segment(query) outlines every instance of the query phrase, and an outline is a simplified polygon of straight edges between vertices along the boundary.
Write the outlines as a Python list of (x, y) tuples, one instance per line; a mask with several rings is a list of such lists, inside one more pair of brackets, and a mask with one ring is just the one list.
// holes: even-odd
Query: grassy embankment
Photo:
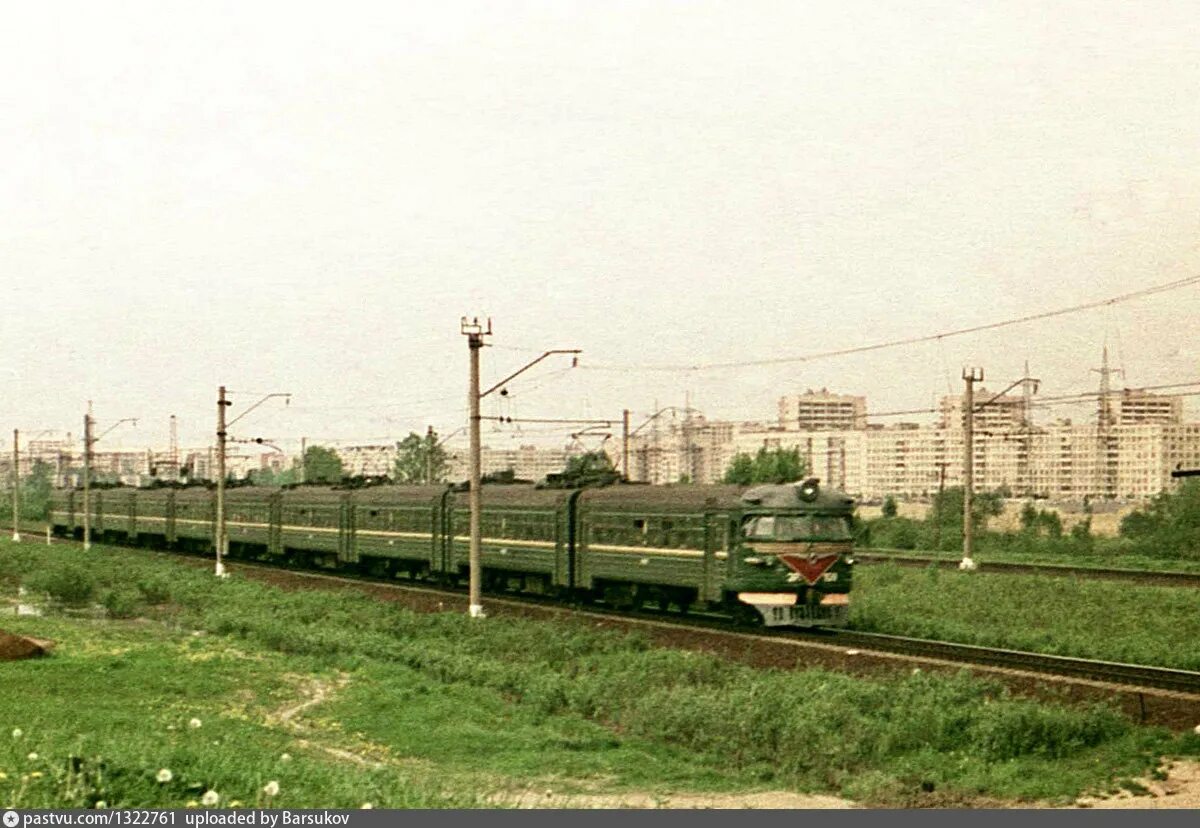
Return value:
[(907, 568), (892, 564), (856, 568), (851, 620), (855, 629), (1106, 660), (1200, 670), (1200, 590), (1193, 587), (1161, 587), (1072, 578)]
[(904, 804), (923, 801), (965, 801), (978, 796), (1067, 797), (1151, 770), (1161, 754), (1200, 754), (1200, 739), (1137, 728), (1112, 711), (1069, 709), (1009, 698), (1001, 688), (975, 680), (914, 674), (894, 681), (865, 681), (831, 673), (758, 671), (699, 654), (655, 649), (640, 638), (593, 631), (585, 625), (498, 618), (475, 624), (458, 614), (417, 615), (349, 592), (286, 592), (236, 578), (218, 583), (206, 573), (124, 550), (0, 544), (0, 577), (9, 596), (20, 582), (32, 597), (43, 590), (94, 610), (79, 617), (49, 609), (44, 617), (8, 616), (4, 628), (59, 640), (52, 658), (4, 665), (7, 690), (0, 699), (0, 804), (21, 807), (120, 805), (178, 806), (218, 795), (220, 805), (339, 806), (432, 806), (474, 804), (548, 788), (564, 798), (575, 792), (741, 791), (771, 789), (836, 792), (868, 802)]

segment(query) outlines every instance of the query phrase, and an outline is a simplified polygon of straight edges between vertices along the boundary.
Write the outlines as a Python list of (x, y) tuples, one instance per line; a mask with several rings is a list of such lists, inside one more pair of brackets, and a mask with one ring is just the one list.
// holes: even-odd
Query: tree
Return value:
[(307, 448), (303, 457), (304, 481), (308, 483), (337, 483), (341, 481), (343, 473), (343, 467), (341, 459), (333, 450), (318, 445), (314, 445)]
[(798, 449), (768, 449), (763, 447), (753, 456), (743, 453), (735, 455), (723, 479), (724, 483), (738, 485), (750, 485), (764, 483), (780, 484), (801, 480), (806, 472), (805, 462), (801, 457)]
[[(934, 496), (933, 503), (926, 520), (940, 524), (952, 533), (957, 533), (961, 538), (962, 528), (964, 489), (956, 486), (947, 488)], [(972, 501), (973, 528), (978, 532), (984, 530), (989, 518), (1000, 515), (1003, 510), (1003, 499), (995, 492), (975, 492)]]
[(1076, 523), (1070, 530), (1070, 537), (1085, 551), (1090, 552), (1094, 546), (1094, 539), (1091, 532), (1091, 524), (1092, 518), (1090, 513), (1086, 518)]
[(448, 470), (448, 458), (445, 449), (439, 445), (436, 431), (431, 430), (423, 436), (413, 432), (397, 444), (397, 455), (394, 466), (394, 478), (396, 482), (405, 484), (438, 483), (445, 482)]
[(1136, 543), (1135, 548), (1147, 554), (1159, 555), (1165, 552), (1173, 553), (1182, 552), (1195, 555), (1195, 550), (1200, 549), (1200, 480), (1193, 478), (1181, 483), (1175, 491), (1165, 491), (1156, 496), (1144, 507), (1130, 513), (1123, 518), (1120, 525), (1120, 535)]
[(1022, 508), (1019, 517), (1021, 527), (1024, 532), (1030, 534), (1035, 533), (1038, 524), (1039, 510), (1034, 506), (1032, 502), (1026, 502)]
[(898, 513), (898, 508), (897, 503), (894, 497), (890, 495), (884, 499), (882, 506), (882, 517), (887, 518), (895, 518)]
[[(20, 483), (20, 515), (25, 520), (43, 520), (48, 518), (52, 487), (52, 473), (49, 465), (41, 461), (36, 461), (29, 475), (25, 476)], [(0, 503), (0, 517), (6, 520), (11, 520), (12, 512), (11, 487), (6, 490)]]

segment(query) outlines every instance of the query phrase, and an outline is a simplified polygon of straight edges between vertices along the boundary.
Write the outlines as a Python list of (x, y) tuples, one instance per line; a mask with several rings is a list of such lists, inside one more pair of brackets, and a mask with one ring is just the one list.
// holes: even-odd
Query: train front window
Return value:
[(812, 520), (812, 536), (824, 540), (848, 540), (852, 537), (847, 518), (835, 516), (815, 516)]
[(760, 540), (772, 540), (775, 536), (775, 516), (752, 516), (745, 520), (742, 527), (742, 532), (745, 537)]
[(846, 540), (852, 538), (846, 518), (834, 516), (782, 515), (771, 516), (751, 516), (745, 519), (742, 525), (742, 535), (751, 540), (789, 542), (811, 540)]

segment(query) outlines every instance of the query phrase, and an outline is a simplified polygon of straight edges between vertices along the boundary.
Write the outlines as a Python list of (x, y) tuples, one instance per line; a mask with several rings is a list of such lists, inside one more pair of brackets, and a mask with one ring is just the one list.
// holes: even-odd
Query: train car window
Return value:
[(634, 528), (639, 530), (645, 535), (647, 531), (647, 522), (643, 519), (635, 519), (633, 522)]

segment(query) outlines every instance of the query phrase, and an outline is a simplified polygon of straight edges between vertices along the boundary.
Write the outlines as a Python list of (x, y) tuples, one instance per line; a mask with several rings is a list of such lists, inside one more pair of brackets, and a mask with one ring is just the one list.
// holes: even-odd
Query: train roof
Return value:
[(584, 490), (581, 499), (587, 506), (624, 511), (643, 511), (647, 510), (693, 512), (712, 509), (727, 510), (740, 508), (742, 504), (740, 497), (743, 487), (723, 484), (703, 485), (699, 484), (655, 485), (620, 485)]
[(801, 482), (782, 484), (763, 484), (747, 489), (742, 495), (743, 507), (748, 511), (764, 511), (780, 509), (798, 509), (804, 511), (827, 512), (843, 512), (852, 510), (855, 504), (854, 500), (842, 491), (823, 487), (815, 477)]

